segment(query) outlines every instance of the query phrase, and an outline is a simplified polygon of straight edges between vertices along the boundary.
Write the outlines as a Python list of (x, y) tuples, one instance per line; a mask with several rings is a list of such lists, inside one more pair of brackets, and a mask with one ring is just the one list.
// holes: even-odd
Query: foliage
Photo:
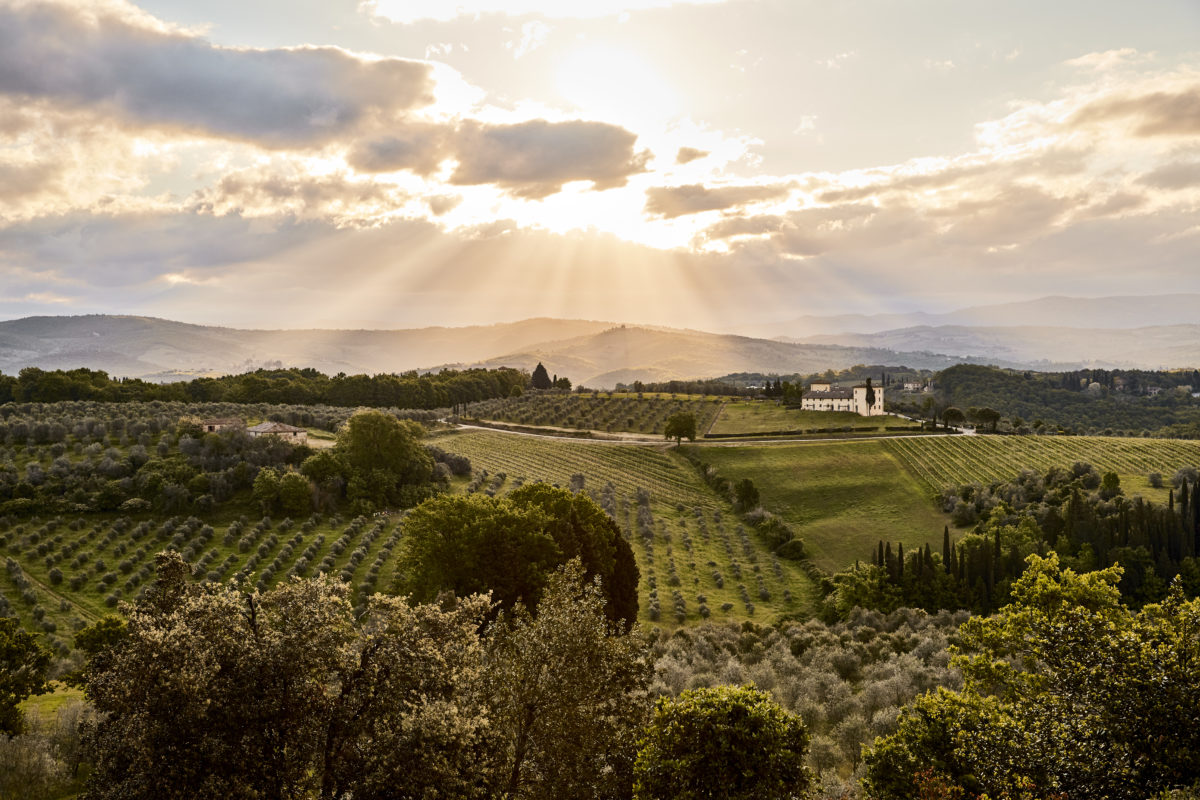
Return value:
[(545, 390), (552, 388), (553, 384), (551, 379), (546, 369), (543, 364), (539, 362), (531, 374), (530, 384), (533, 389)]
[(672, 415), (667, 419), (664, 428), (664, 438), (676, 440), (678, 446), (684, 437), (693, 442), (697, 436), (696, 425), (696, 418), (692, 413), (681, 412)]
[(898, 733), (881, 740), (868, 758), (866, 787), (873, 798), (915, 798), (910, 777), (919, 769), (934, 765), (944, 778), (970, 791), (1017, 795), (1022, 791), (1059, 792), (1068, 797), (1099, 797), (1132, 800), (1186, 785), (1200, 770), (1200, 732), (1194, 716), (1200, 705), (1200, 678), (1193, 667), (1200, 655), (1200, 601), (1187, 601), (1176, 588), (1163, 603), (1136, 612), (1120, 604), (1119, 566), (1081, 576), (1060, 566), (1055, 554), (1043, 559), (1031, 555), (1027, 571), (1013, 586), (1013, 602), (994, 617), (970, 619), (962, 628), (963, 654), (955, 659), (965, 678), (964, 690), (928, 696), (903, 715)]
[(674, 698), (659, 699), (650, 724), (640, 742), (635, 770), (635, 797), (641, 800), (699, 800), (703, 798), (725, 798), (729, 800), (780, 800), (805, 796), (812, 776), (803, 763), (809, 736), (800, 718), (780, 708), (768, 694), (750, 686), (691, 689)]
[(490, 591), (500, 608), (510, 609), (519, 603), (535, 611), (551, 571), (569, 559), (580, 558), (588, 578), (601, 578), (609, 619), (630, 627), (636, 618), (638, 570), (631, 549), (612, 520), (588, 497), (540, 483), (519, 488), (502, 499), (478, 494), (435, 498), (414, 509), (406, 520), (404, 548), (400, 563), (402, 590), (421, 600), (433, 599), (439, 592), (450, 591), (459, 596)]
[[(1009, 419), (1041, 420), (1051, 432), (1061, 429), (1076, 433), (1110, 432), (1119, 435), (1142, 436), (1144, 431), (1157, 436), (1197, 438), (1200, 434), (1200, 402), (1190, 396), (1195, 387), (1200, 387), (1200, 371), (1091, 370), (1045, 373), (1024, 372), (972, 365), (958, 365), (942, 371), (935, 380), (938, 400), (965, 409), (995, 410)], [(1024, 433), (1034, 432), (1034, 427), (1015, 425), (1011, 428)], [(995, 425), (996, 419), (977, 417), (980, 423)], [(1158, 394), (1151, 394), (1151, 387), (1163, 390)]]
[(89, 723), (93, 715), (83, 702), (75, 701), (64, 704), (54, 714), (44, 714), (34, 711), (28, 713), (25, 733), (13, 736), (0, 736), (0, 800), (57, 800), (66, 796), (72, 797), (82, 788), (80, 773), (82, 754), (80, 727)]
[(263, 370), (215, 378), (206, 377), (184, 382), (154, 383), (136, 379), (112, 379), (104, 371), (85, 369), (48, 371), (28, 366), (15, 377), (0, 375), (0, 402), (31, 403), (89, 400), (108, 402), (202, 401), (206, 402), (307, 404), (350, 407), (388, 407), (414, 409), (437, 409), (509, 395), (513, 387), (523, 387), (529, 380), (528, 374), (511, 368), (450, 370), (419, 375), (414, 371), (396, 374), (326, 376), (311, 368)]
[(651, 674), (643, 641), (623, 634), (624, 628), (606, 621), (606, 596), (596, 581), (588, 581), (578, 559), (571, 559), (551, 576), (534, 618), (522, 605), (499, 619), (488, 628), (487, 671), (492, 724), (501, 743), (489, 768), (496, 780), (493, 790), (499, 797), (556, 800), (628, 797), (636, 734), (648, 717), (649, 701), (646, 689)]
[(0, 616), (0, 735), (15, 736), (23, 731), (23, 716), (18, 706), (27, 697), (48, 691), (47, 674), (51, 658), (51, 653), (41, 646), (34, 636), (21, 628), (17, 618)]
[(414, 797), (434, 791), (460, 797), (477, 796), (476, 775), (469, 766), (482, 742), (485, 717), (475, 700), (483, 649), (476, 632), (488, 603), (481, 599), (463, 600), (451, 611), (429, 606), (410, 607), (398, 598), (374, 597), (361, 617), (352, 611), (345, 586), (325, 580), (295, 581), (266, 593), (245, 594), (224, 586), (188, 583), (188, 566), (174, 553), (159, 556), (159, 577), (144, 601), (128, 609), (128, 634), (87, 670), (87, 695), (102, 715), (89, 739), (95, 765), (85, 798), (261, 797), (391, 797), (400, 775)]

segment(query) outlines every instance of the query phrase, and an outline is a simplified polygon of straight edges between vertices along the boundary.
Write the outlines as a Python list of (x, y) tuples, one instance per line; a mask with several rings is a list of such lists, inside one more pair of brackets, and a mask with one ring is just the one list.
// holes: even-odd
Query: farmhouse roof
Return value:
[(828, 390), (811, 390), (808, 395), (815, 399), (853, 399), (853, 389), (833, 388)]
[(301, 432), (307, 429), (291, 426), (283, 423), (267, 421), (251, 427), (247, 428), (247, 431), (253, 433), (288, 433)]

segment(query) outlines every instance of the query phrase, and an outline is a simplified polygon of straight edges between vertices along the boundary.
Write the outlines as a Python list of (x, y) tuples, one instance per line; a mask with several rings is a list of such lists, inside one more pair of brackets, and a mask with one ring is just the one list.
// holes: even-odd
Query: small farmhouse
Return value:
[(840, 411), (853, 412), (865, 416), (880, 415), (884, 413), (883, 389), (874, 389), (874, 403), (868, 406), (867, 399), (868, 388), (865, 384), (848, 388), (838, 388), (827, 382), (814, 382), (804, 394), (801, 401), (802, 409), (816, 411)]
[(246, 429), (248, 434), (253, 437), (257, 437), (265, 435), (274, 435), (289, 441), (303, 443), (307, 442), (307, 429), (296, 427), (277, 422), (267, 421)]

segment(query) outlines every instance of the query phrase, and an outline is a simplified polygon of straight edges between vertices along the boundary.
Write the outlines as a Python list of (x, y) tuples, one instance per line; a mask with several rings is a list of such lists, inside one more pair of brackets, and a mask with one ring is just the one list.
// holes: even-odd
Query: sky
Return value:
[(562, 317), (726, 330), (820, 314), (938, 311), (1048, 296), (1145, 295), (1200, 291), (1200, 4), (1192, 0), (838, 0), (516, 0), (72, 0), (0, 0), (0, 318), (87, 313), (135, 314), (247, 328), (400, 328)]

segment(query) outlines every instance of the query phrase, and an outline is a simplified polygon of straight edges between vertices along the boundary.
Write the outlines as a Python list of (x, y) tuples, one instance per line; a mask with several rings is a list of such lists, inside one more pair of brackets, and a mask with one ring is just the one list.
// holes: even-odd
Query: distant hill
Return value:
[(26, 365), (56, 370), (83, 367), (104, 370), (115, 377), (136, 377), (164, 381), (243, 372), (261, 367), (313, 367), (327, 374), (396, 372), (439, 369), (445, 366), (511, 366), (530, 370), (540, 361), (553, 373), (592, 387), (607, 388), (621, 382), (706, 378), (738, 372), (804, 374), (865, 364), (940, 370), (958, 363), (990, 364), (1021, 369), (1074, 369), (1082, 367), (1189, 367), (1200, 363), (1200, 325), (1163, 326), (1125, 330), (1053, 328), (922, 326), (877, 333), (816, 336), (806, 341), (786, 341), (645, 326), (622, 326), (600, 321), (537, 319), (487, 326), (393, 330), (250, 330), (194, 325), (147, 317), (94, 315), (67, 317), (36, 317), (0, 322), (0, 372), (15, 374)]
[(875, 364), (939, 370), (963, 360), (930, 352), (899, 352), (877, 347), (850, 347), (822, 344), (799, 344), (731, 335), (625, 326), (620, 326), (598, 333), (560, 341), (549, 342), (469, 366), (512, 366), (530, 369), (541, 361), (551, 373), (569, 376), (576, 383), (595, 388), (610, 388), (619, 382), (628, 383), (638, 380), (648, 382), (711, 377), (742, 371), (782, 374), (819, 372), (828, 369), (842, 369), (858, 364)]
[(1200, 324), (1162, 325), (1135, 328), (1076, 328), (1057, 326), (970, 327), (962, 326), (920, 326), (867, 334), (835, 334), (807, 337), (799, 341), (816, 344), (874, 347), (900, 351), (930, 351), (992, 363), (1025, 364), (1037, 369), (1086, 367), (1164, 369), (1200, 366)]
[(148, 317), (93, 315), (58, 317), (36, 317), (0, 322), (0, 372), (14, 374), (26, 365), (61, 370), (83, 366), (107, 371), (112, 375), (167, 380), (206, 375), (238, 373), (266, 366), (310, 366), (328, 374), (393, 372), (432, 367), (450, 362), (483, 360), (549, 340), (575, 337), (608, 329), (613, 323), (571, 320), (533, 319), (507, 324), (453, 328), (438, 327), (400, 330), (251, 330), (195, 325)]
[(875, 333), (915, 327), (967, 326), (972, 327), (1057, 326), (1090, 329), (1126, 329), (1153, 326), (1200, 324), (1200, 294), (1184, 294), (1088, 298), (1053, 296), (1028, 301), (976, 306), (945, 313), (928, 313), (924, 312), (880, 314), (809, 315), (786, 321), (740, 328), (735, 332), (758, 337), (804, 339), (814, 336), (847, 333)]

